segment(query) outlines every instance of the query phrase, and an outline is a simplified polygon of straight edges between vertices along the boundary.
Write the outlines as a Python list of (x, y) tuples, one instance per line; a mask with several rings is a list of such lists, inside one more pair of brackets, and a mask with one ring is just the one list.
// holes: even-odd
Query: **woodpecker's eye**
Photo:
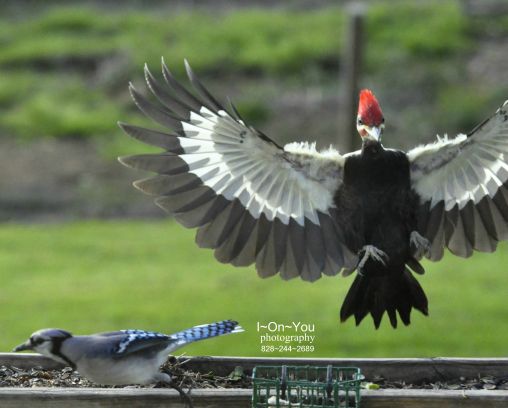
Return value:
[(381, 121), (381, 123), (383, 123), (384, 125), (385, 121), (384, 116)]
[(363, 122), (360, 117), (359, 119), (358, 117), (357, 122), (358, 125), (363, 125)]

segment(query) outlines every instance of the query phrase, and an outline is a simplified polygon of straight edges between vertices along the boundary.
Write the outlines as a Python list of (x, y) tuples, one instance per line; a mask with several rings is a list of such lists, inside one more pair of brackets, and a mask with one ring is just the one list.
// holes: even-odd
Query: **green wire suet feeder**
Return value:
[(333, 408), (360, 408), (360, 383), (364, 378), (359, 368), (351, 367), (334, 367), (330, 365), (325, 367), (303, 366), (284, 366), (256, 366), (253, 371), (253, 387), (252, 408), (266, 408), (289, 407), (312, 408), (322, 407)]

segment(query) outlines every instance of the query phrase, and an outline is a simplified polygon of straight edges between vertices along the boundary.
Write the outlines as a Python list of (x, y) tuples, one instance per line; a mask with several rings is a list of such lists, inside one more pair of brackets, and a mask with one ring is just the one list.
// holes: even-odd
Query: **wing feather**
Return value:
[(129, 135), (141, 141), (165, 149), (161, 154), (142, 154), (120, 158), (121, 162), (128, 166), (157, 173), (157, 175), (135, 182), (135, 186), (145, 193), (156, 196), (155, 202), (174, 216), (177, 221), (188, 227), (197, 227), (196, 242), (200, 246), (214, 249), (218, 260), (244, 266), (255, 263), (260, 276), (271, 276), (279, 272), (286, 279), (298, 276), (311, 281), (319, 278), (323, 272), (331, 276), (355, 259), (344, 244), (343, 234), (333, 215), (335, 193), (341, 187), (344, 157), (335, 151), (318, 152), (312, 144), (291, 144), (281, 148), (264, 134), (245, 124), (232, 104), (230, 112), (226, 111), (195, 75), (187, 62), (184, 62), (188, 77), (195, 94), (178, 82), (163, 62), (162, 67), (164, 82), (159, 82), (145, 65), (145, 81), (155, 98), (154, 103), (130, 85), (131, 96), (141, 111), (152, 120), (170, 131), (159, 131), (121, 123), (121, 128)]
[(490, 237), (496, 240), (498, 239), (498, 235), (494, 221), (492, 211), (493, 210), (489, 204), (489, 201), (485, 200), (485, 197), (475, 206), (481, 219), (486, 232)]
[(238, 266), (247, 266), (255, 262), (257, 255), (266, 242), (271, 227), (271, 223), (262, 212), (259, 219), (255, 219), (255, 224), (252, 233), (243, 247), (232, 262), (233, 265)]
[(239, 202), (237, 200), (229, 201), (229, 202), (219, 214), (206, 225), (199, 229), (196, 235), (196, 242), (200, 247), (209, 248), (215, 248), (220, 246), (220, 241), (221, 235), (225, 229), (229, 229), (231, 224), (229, 222), (230, 218), (234, 218), (238, 217)]
[(243, 213), (224, 243), (216, 249), (215, 254), (216, 258), (221, 262), (226, 263), (231, 263), (241, 252), (251, 237), (256, 220), (246, 211), (244, 209)]
[(130, 136), (142, 142), (171, 151), (178, 149), (175, 153), (183, 153), (183, 150), (178, 142), (178, 140), (170, 134), (140, 127), (126, 124), (118, 121), (118, 124), (122, 130)]
[(299, 268), (296, 262), (295, 255), (292, 250), (291, 245), (288, 240), (286, 243), (286, 256), (283, 264), (280, 271), (281, 278), (285, 280), (289, 280), (299, 276), (301, 268)]
[(222, 196), (218, 196), (201, 205), (189, 210), (182, 212), (172, 212), (162, 206), (165, 209), (173, 215), (178, 222), (188, 228), (192, 228), (201, 227), (208, 223), (218, 215), (230, 202), (221, 197)]
[(163, 106), (165, 106), (168, 110), (174, 112), (177, 116), (182, 118), (186, 117), (189, 111), (192, 110), (192, 107), (188, 105), (183, 101), (179, 99), (174, 97), (168, 90), (159, 84), (159, 83), (151, 73), (149, 70), (147, 65), (145, 63), (144, 71), (145, 75), (145, 79), (149, 88)]
[(508, 240), (508, 221), (502, 214), (499, 209), (494, 200), (484, 200), (486, 205), (489, 207), (490, 216), (492, 217), (492, 221), (495, 228), (496, 234), (496, 240)]
[(135, 187), (148, 194), (153, 195), (168, 195), (191, 190), (201, 185), (200, 179), (189, 173), (182, 173), (180, 174), (171, 176), (169, 175), (163, 174), (151, 177), (136, 181), (133, 183)]
[(266, 278), (274, 275), (281, 269), (286, 253), (286, 241), (288, 225), (284, 223), (276, 217), (272, 223), (272, 227), (266, 242), (261, 251), (256, 258), (256, 265), (259, 276)]
[(452, 214), (448, 215), (451, 219), (452, 216), (454, 221), (450, 220), (450, 231), (446, 241), (447, 246), (453, 254), (463, 257), (467, 257), (471, 256), (473, 249), (464, 230), (464, 226), (462, 217), (461, 212), (456, 205)]
[(200, 186), (195, 189), (174, 194), (161, 196), (155, 199), (155, 203), (170, 213), (180, 213), (189, 211), (202, 205), (215, 198), (215, 194), (204, 186)]
[(210, 93), (202, 84), (196, 76), (191, 68), (189, 63), (185, 59), (185, 68), (191, 83), (202, 98), (205, 101), (216, 110), (225, 110), (220, 104)]
[(176, 80), (164, 62), (162, 60), (162, 71), (164, 79), (169, 88), (173, 90), (176, 95), (178, 100), (186, 104), (190, 107), (189, 111), (199, 111), (203, 105), (203, 102), (198, 99)]
[(228, 218), (219, 236), (215, 245), (216, 248), (222, 246), (226, 240), (230, 238), (233, 230), (235, 229), (236, 225), (243, 215), (245, 211), (245, 209), (242, 205), (239, 200), (233, 200), (233, 208), (231, 209), (231, 213)]
[(346, 263), (343, 252), (343, 247), (337, 237), (337, 234), (333, 226), (333, 222), (329, 222), (324, 214), (318, 213), (319, 220), (322, 227), (323, 241), (326, 247), (327, 259), (327, 264), (323, 272), (327, 275), (331, 276), (337, 274)]
[(305, 236), (306, 244), (310, 258), (316, 266), (312, 268), (312, 272), (317, 271), (317, 274), (312, 273), (314, 280), (318, 279), (325, 266), (326, 258), (325, 245), (322, 232), (322, 229), (312, 222), (305, 225)]
[(492, 252), (496, 249), (497, 241), (491, 237), (488, 233), (481, 216), (476, 206), (471, 206), (474, 216), (474, 223), (475, 229), (474, 233), (475, 237), (475, 249), (482, 252)]
[(442, 249), (446, 246), (456, 255), (467, 257), (471, 255), (473, 250), (491, 252), (495, 250), (498, 241), (508, 239), (508, 207), (506, 191), (508, 180), (508, 100), (496, 112), (492, 117), (483, 122), (467, 135), (460, 135), (453, 140), (441, 139), (432, 144), (415, 148), (408, 153), (411, 169), (411, 185), (419, 196), (421, 205), (418, 216), (419, 228), (431, 242), (430, 259), (435, 260), (440, 259), (443, 253)]
[[(311, 255), (309, 250), (307, 250), (304, 265), (302, 270), (301, 277), (304, 281), (312, 282), (318, 279), (320, 275), (319, 271), (321, 270), (320, 266), (314, 260), (313, 256)], [(306, 236), (307, 238), (307, 233)]]
[(132, 84), (130, 84), (129, 88), (131, 96), (135, 103), (142, 112), (151, 119), (163, 126), (174, 130), (178, 130), (182, 127), (181, 123), (177, 116), (176, 116), (166, 109), (162, 109), (158, 107), (150, 102), (142, 95), (136, 90)]

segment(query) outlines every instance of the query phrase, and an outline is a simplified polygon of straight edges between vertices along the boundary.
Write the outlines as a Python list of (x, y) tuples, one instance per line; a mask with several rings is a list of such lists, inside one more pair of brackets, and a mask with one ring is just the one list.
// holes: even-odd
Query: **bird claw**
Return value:
[(194, 408), (193, 402), (190, 396), (189, 397), (190, 391), (187, 393), (178, 385), (174, 384), (170, 384), (171, 387), (179, 392), (181, 398), (183, 403), (184, 403), (186, 408)]
[(410, 235), (410, 246), (411, 244), (413, 254), (416, 259), (420, 259), (424, 256), (429, 257), (430, 253), (431, 245), (429, 240), (424, 237), (416, 231), (412, 231)]
[(372, 245), (366, 245), (362, 248), (361, 252), (365, 252), (359, 263), (357, 268), (360, 274), (368, 259), (371, 258), (377, 261), (386, 266), (386, 263), (389, 259), (388, 255), (383, 251)]

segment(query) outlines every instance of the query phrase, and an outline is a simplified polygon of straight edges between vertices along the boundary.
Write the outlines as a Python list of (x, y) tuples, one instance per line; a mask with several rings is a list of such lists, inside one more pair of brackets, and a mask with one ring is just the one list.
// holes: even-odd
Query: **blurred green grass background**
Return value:
[[(465, 260), (448, 255), (439, 263), (424, 263), (428, 273), (418, 278), (430, 299), (430, 318), (413, 311), (411, 326), (392, 330), (385, 316), (381, 328), (375, 331), (370, 316), (357, 328), (352, 321), (339, 325), (338, 310), (352, 278), (326, 277), (312, 284), (297, 280), (286, 282), (276, 277), (264, 280), (257, 277), (254, 268), (235, 268), (215, 262), (211, 251), (197, 248), (193, 242), (193, 232), (171, 221), (114, 221), (104, 222), (91, 221), (54, 225), (3, 225), (0, 229), (0, 268), (2, 275), (2, 287), (0, 293), (0, 326), (2, 330), (0, 350), (8, 351), (38, 328), (58, 326), (81, 334), (125, 328), (140, 328), (171, 332), (193, 325), (228, 318), (238, 319), (247, 331), (238, 335), (197, 343), (181, 350), (190, 355), (288, 356), (369, 357), (506, 356), (508, 331), (506, 297), (508, 252), (505, 244), (494, 254), (475, 254), (472, 258)], [(261, 324), (273, 321), (290, 325), (292, 321), (315, 324), (315, 352), (298, 354), (294, 352), (265, 354), (260, 351), (260, 335), (255, 331), (258, 320)]]

